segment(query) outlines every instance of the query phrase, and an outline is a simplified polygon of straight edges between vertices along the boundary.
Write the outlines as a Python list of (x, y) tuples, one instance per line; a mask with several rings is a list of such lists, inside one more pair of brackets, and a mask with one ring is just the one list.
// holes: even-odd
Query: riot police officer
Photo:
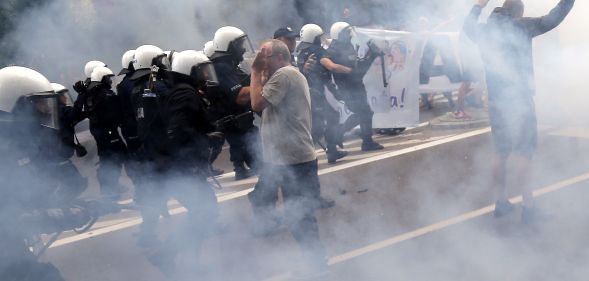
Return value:
[(211, 57), (219, 80), (219, 88), (216, 93), (211, 95), (216, 102), (212, 114), (217, 120), (222, 119), (229, 122), (223, 122), (225, 136), (230, 146), (230, 159), (234, 167), (236, 180), (247, 178), (254, 173), (245, 166), (253, 170), (257, 169), (259, 165), (259, 132), (253, 124), (253, 117), (249, 97), (249, 76), (238, 65), (243, 61), (249, 39), (243, 31), (235, 27), (225, 26), (216, 31), (213, 41), (215, 51)]
[[(211, 151), (210, 160), (211, 170), (214, 176), (220, 175), (224, 173), (224, 170), (217, 168), (213, 167), (214, 162), (218, 157), (222, 151), (222, 148), (226, 140), (222, 139), (216, 143), (211, 146)], [(213, 41), (207, 41), (204, 46), (202, 52), (210, 59), (214, 53), (214, 48)], [(216, 114), (214, 110), (207, 110), (207, 115), (210, 121), (214, 123), (216, 121), (215, 118), (217, 118)]]
[(214, 54), (215, 50), (214, 48), (213, 41), (207, 41), (204, 46), (203, 51), (203, 52), (206, 56), (210, 58)]
[[(339, 114), (328, 102), (325, 96), (324, 89), (327, 83), (331, 83), (332, 77), (330, 72), (321, 63), (321, 59), (326, 55), (326, 51), (322, 46), (321, 38), (323, 35), (323, 30), (317, 24), (308, 24), (303, 26), (300, 33), (301, 42), (297, 48), (298, 54), (298, 66), (300, 71), (304, 74), (308, 81), (311, 94), (312, 118), (312, 134), (315, 142), (319, 142), (324, 137), (327, 144), (327, 153), (328, 163), (333, 164), (339, 159), (346, 156), (347, 152), (337, 150), (338, 138)], [(305, 63), (311, 58), (320, 62), (308, 69), (305, 69)]]
[(119, 132), (122, 121), (122, 110), (119, 98), (112, 90), (112, 78), (114, 75), (111, 70), (103, 66), (93, 68), (90, 78), (90, 83), (86, 86), (85, 91), (78, 96), (76, 103), (83, 105), (83, 110), (87, 116), (90, 122), (90, 131), (96, 142), (99, 164), (97, 171), (97, 176), (101, 189), (101, 193), (107, 196), (115, 198), (126, 192), (125, 188), (119, 184), (119, 180), (126, 155), (127, 148)]
[(68, 194), (70, 199), (76, 198), (87, 188), (87, 180), (83, 178), (70, 159), (75, 154), (79, 157), (84, 157), (86, 154), (86, 150), (77, 140), (75, 129), (75, 125), (86, 118), (85, 114), (77, 108), (73, 107), (72, 97), (69, 94), (69, 90), (62, 85), (57, 83), (51, 83), (52, 88), (58, 96), (58, 105), (59, 135), (61, 141), (55, 148), (55, 164), (58, 168), (59, 176), (62, 180), (63, 185), (60, 188), (64, 194)]
[[(121, 59), (122, 68), (118, 75), (125, 75), (116, 87), (118, 97), (121, 104), (122, 117), (121, 126), (121, 132), (126, 142), (129, 155), (133, 155), (138, 149), (140, 145), (137, 129), (137, 122), (135, 118), (135, 111), (132, 104), (132, 95), (134, 84), (131, 78), (135, 71), (133, 64), (133, 62), (135, 55), (135, 50), (128, 50), (123, 55)], [(125, 166), (126, 171), (128, 175), (134, 182), (137, 176), (132, 161), (128, 161)]]
[(327, 52), (327, 56), (321, 59), (321, 64), (327, 67), (333, 74), (334, 80), (338, 87), (339, 94), (344, 101), (347, 108), (354, 114), (345, 121), (340, 137), (343, 136), (343, 132), (348, 131), (359, 125), (361, 129), (361, 136), (363, 141), (361, 147), (363, 151), (371, 151), (385, 148), (372, 139), (372, 122), (373, 112), (370, 107), (367, 100), (367, 93), (363, 82), (363, 78), (369, 67), (378, 55), (371, 51), (362, 59), (358, 58), (357, 52), (351, 42), (352, 36), (352, 26), (344, 22), (337, 22), (332, 25), (330, 32), (332, 42)]
[(140, 246), (148, 248), (152, 247), (157, 243), (156, 232), (157, 224), (160, 214), (167, 215), (167, 199), (162, 192), (164, 184), (164, 175), (165, 167), (161, 161), (162, 155), (166, 155), (166, 145), (167, 135), (163, 117), (157, 105), (169, 89), (164, 80), (164, 69), (158, 69), (155, 65), (161, 65), (161, 59), (166, 56), (163, 50), (156, 46), (150, 45), (144, 45), (136, 48), (132, 65), (134, 70), (130, 78), (133, 85), (130, 102), (137, 135), (137, 147), (132, 150), (130, 154), (129, 164), (132, 168), (132, 178), (135, 186), (134, 201), (141, 206), (141, 213), (143, 221), (141, 225), (138, 240)]
[[(100, 61), (94, 60), (86, 63), (84, 67), (85, 80), (81, 80), (76, 82), (73, 86), (74, 90), (80, 95), (83, 95), (87, 88), (90, 82), (90, 77), (93, 71), (96, 67), (107, 67), (107, 65)], [(82, 104), (75, 104), (75, 106), (79, 108), (81, 111)]]
[(176, 54), (170, 70), (166, 74), (169, 90), (160, 100), (160, 109), (166, 134), (165, 147), (161, 147), (159, 151), (164, 152), (156, 156), (162, 164), (165, 176), (165, 181), (162, 191), (164, 198), (175, 197), (188, 211), (188, 219), (161, 244), (161, 248), (156, 250), (150, 258), (165, 273), (169, 275), (175, 274), (175, 257), (182, 251), (198, 253), (202, 242), (211, 232), (214, 228), (217, 215), (217, 202), (215, 194), (207, 179), (210, 175), (209, 166), (209, 147), (211, 141), (216, 142), (219, 134), (214, 132), (214, 127), (207, 121), (206, 110), (208, 103), (206, 96), (207, 89), (217, 84), (217, 78), (211, 61), (202, 52), (188, 51)]
[(53, 164), (55, 155), (50, 151), (60, 142), (58, 132), (58, 99), (49, 82), (42, 74), (24, 67), (13, 66), (0, 69), (0, 144), (0, 177), (3, 183), (0, 189), (0, 244), (0, 280), (15, 280), (30, 281), (34, 280), (53, 281), (64, 280), (57, 268), (50, 264), (38, 261), (37, 257), (29, 250), (29, 246), (26, 242), (30, 237), (45, 233), (51, 233), (80, 226), (88, 222), (88, 217), (81, 209), (72, 207), (62, 198), (56, 198), (59, 181)]

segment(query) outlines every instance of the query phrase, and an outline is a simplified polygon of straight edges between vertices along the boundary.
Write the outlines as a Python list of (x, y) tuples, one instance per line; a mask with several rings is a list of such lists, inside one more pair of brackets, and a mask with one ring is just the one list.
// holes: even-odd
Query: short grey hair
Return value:
[(271, 39), (267, 41), (272, 44), (272, 54), (275, 55), (279, 55), (278, 54), (282, 55), (285, 60), (290, 60), (291, 55), (290, 51), (285, 43), (279, 40), (275, 39)]

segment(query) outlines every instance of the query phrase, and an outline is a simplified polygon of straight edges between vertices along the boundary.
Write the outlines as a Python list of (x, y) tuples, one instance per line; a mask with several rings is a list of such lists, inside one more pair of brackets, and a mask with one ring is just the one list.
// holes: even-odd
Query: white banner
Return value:
[[(486, 86), (484, 82), (484, 71), (476, 46), (457, 32), (421, 33), (422, 34), (377, 29), (355, 28), (355, 35), (352, 43), (357, 46), (359, 55), (363, 56), (368, 49), (367, 42), (371, 40), (385, 52), (385, 75), (388, 86), (384, 87), (381, 59), (377, 58), (374, 62), (364, 78), (364, 83), (367, 91), (368, 101), (374, 113), (373, 128), (395, 128), (416, 126), (419, 122), (419, 98), (421, 93), (431, 93), (456, 92), (464, 80), (472, 82), (471, 86), (473, 93), (482, 94)], [(328, 102), (340, 112), (341, 122), (345, 121), (351, 114), (342, 102), (335, 99), (331, 94), (327, 93)], [(424, 49), (428, 52), (426, 57)]]
[(395, 128), (416, 126), (419, 122), (419, 69), (423, 48), (423, 41), (418, 34), (404, 32), (375, 29), (355, 28), (356, 35), (353, 43), (359, 47), (358, 52), (362, 55), (367, 52), (367, 41), (372, 41), (384, 52), (385, 68), (384, 76), (388, 85), (384, 86), (381, 57), (375, 60), (364, 78), (364, 83), (367, 91), (369, 104), (374, 112), (373, 128)]

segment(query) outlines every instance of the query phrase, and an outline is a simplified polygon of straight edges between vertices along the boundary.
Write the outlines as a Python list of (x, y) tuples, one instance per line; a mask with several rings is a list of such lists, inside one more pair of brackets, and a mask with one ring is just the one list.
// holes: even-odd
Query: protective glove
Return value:
[(73, 86), (73, 88), (77, 93), (82, 94), (86, 92), (87, 88), (83, 81), (77, 81)]

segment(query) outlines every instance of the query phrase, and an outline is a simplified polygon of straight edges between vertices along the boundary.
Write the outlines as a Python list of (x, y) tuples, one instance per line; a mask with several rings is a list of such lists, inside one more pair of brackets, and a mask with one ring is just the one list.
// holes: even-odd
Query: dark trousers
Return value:
[(126, 155), (126, 146), (116, 129), (91, 128), (91, 132), (97, 144), (97, 152), (99, 159), (99, 164), (97, 170), (97, 178), (101, 189), (101, 193), (108, 194), (115, 192), (120, 188), (119, 181)]
[(155, 236), (157, 226), (162, 209), (166, 205), (169, 198), (176, 198), (188, 211), (187, 215), (176, 229), (164, 243), (165, 249), (176, 253), (184, 249), (198, 252), (203, 241), (213, 229), (218, 214), (216, 197), (212, 188), (206, 180), (205, 176), (196, 175), (189, 167), (172, 167), (169, 171), (150, 174), (146, 174), (137, 186), (135, 199), (140, 206), (143, 220), (141, 227), (142, 235)]
[(346, 106), (353, 114), (344, 122), (343, 127), (343, 131), (345, 132), (349, 131), (360, 124), (362, 141), (367, 142), (372, 142), (372, 124), (373, 112), (370, 107), (367, 100), (367, 96), (365, 92), (361, 92), (359, 93), (350, 93), (344, 101)]
[(86, 178), (82, 177), (78, 170), (68, 158), (57, 167), (57, 173), (60, 183), (58, 192), (57, 192), (61, 200), (68, 202), (79, 197), (87, 188), (87, 182)]
[(312, 135), (315, 142), (320, 141), (324, 136), (328, 151), (329, 150), (336, 150), (336, 147), (339, 142), (338, 132), (339, 126), (339, 113), (331, 107), (324, 96), (312, 98)]
[(281, 188), (283, 196), (284, 202), (285, 221), (294, 237), (304, 251), (305, 256), (313, 262), (321, 262), (325, 257), (325, 251), (319, 237), (319, 231), (315, 212), (320, 206), (320, 184), (318, 174), (318, 169), (317, 160), (293, 165), (277, 165), (265, 163), (260, 175), (259, 180), (254, 190), (248, 195), (255, 215), (264, 219), (266, 215), (272, 212), (275, 206), (277, 199), (278, 188)]
[(226, 140), (229, 143), (230, 159), (235, 169), (244, 169), (246, 164), (249, 168), (255, 169), (259, 168), (260, 162), (260, 150), (258, 147), (260, 142), (259, 139), (259, 131), (255, 126), (247, 130), (233, 129), (228, 129), (225, 133)]

